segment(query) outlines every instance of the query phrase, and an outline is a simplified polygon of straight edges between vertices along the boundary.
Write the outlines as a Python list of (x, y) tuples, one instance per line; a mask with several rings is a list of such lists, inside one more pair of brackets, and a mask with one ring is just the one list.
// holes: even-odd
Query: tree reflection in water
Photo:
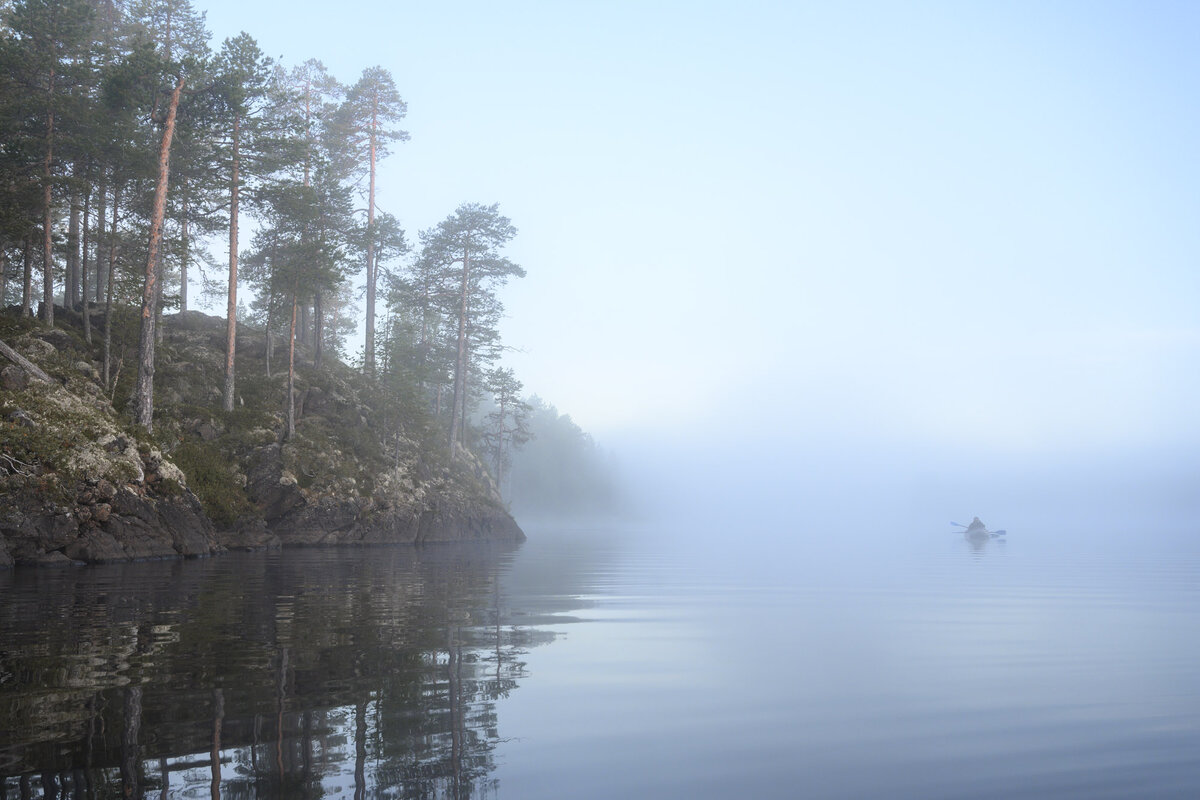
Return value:
[(200, 796), (217, 798), (334, 797), (462, 798), (490, 793), (494, 748), (500, 736), (495, 704), (523, 678), (523, 652), (548, 634), (514, 625), (504, 617), (500, 577), (512, 559), (512, 549), (452, 546), (421, 549), (388, 548), (233, 555), (208, 561), (10, 572), (0, 582), (0, 797), (82, 798)]

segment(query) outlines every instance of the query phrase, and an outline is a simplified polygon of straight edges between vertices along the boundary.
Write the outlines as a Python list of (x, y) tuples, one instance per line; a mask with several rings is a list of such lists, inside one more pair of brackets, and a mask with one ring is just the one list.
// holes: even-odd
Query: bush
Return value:
[(239, 517), (255, 511), (242, 487), (237, 484), (229, 467), (229, 462), (216, 447), (201, 441), (188, 441), (179, 445), (171, 454), (171, 458), (187, 477), (188, 485), (199, 498), (208, 517), (220, 527), (230, 527)]

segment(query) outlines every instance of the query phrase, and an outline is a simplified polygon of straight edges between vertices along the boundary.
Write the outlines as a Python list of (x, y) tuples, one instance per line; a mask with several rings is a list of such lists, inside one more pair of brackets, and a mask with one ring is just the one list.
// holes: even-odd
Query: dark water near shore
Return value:
[(938, 529), (827, 537), (763, 536), (749, 530), (710, 539), (690, 531), (537, 531), (520, 548), (384, 548), (231, 555), (206, 561), (0, 572), (0, 797), (449, 797), (1190, 798), (1200, 795), (1200, 553), (1191, 536), (1157, 539), (1142, 531), (1109, 531), (1103, 539), (1030, 531), (976, 544)]

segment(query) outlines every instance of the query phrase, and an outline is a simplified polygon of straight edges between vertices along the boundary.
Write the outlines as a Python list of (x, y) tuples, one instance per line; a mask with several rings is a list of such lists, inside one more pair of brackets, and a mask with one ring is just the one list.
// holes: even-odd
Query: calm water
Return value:
[(516, 549), (386, 548), (239, 554), (204, 561), (0, 572), (0, 797), (145, 797), (862, 798), (1192, 798), (1200, 796), (1200, 551), (1189, 536), (1158, 540), (1145, 531), (1109, 531), (1103, 540), (1031, 531), (976, 545), (941, 529), (823, 537), (744, 530), (709, 538), (693, 532), (532, 530), (530, 541)]

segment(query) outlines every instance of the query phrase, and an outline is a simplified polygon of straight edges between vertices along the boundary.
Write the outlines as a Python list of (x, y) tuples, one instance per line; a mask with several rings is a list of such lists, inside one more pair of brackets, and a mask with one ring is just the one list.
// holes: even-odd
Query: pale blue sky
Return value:
[(840, 433), (1030, 450), (1197, 442), (1200, 153), (1200, 6), (1183, 3), (843, 3), (621, 2), (291, 3), (283, 13), (272, 4), (199, 0), (217, 40), (245, 29), (287, 64), (318, 57), (345, 83), (375, 63), (390, 69), (409, 106), (408, 141), (383, 163), (379, 197), (411, 233), (434, 224), (461, 202), (498, 202), (521, 231), (509, 253), (529, 274), (506, 291), (508, 363), (527, 385), (601, 437), (711, 423), (734, 436), (754, 436), (765, 419), (798, 436)]

